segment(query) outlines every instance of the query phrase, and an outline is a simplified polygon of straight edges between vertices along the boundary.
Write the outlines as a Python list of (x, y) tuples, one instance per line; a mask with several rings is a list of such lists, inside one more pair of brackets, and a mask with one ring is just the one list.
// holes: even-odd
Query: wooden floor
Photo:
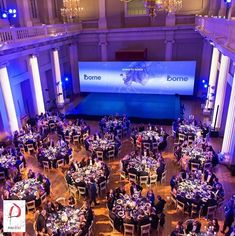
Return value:
[[(161, 185), (157, 185), (153, 188), (155, 195), (160, 195), (167, 201), (167, 205), (165, 213), (166, 215), (166, 222), (163, 228), (160, 228), (159, 232), (153, 232), (152, 235), (167, 236), (174, 228), (177, 221), (188, 219), (188, 217), (176, 212), (169, 199), (170, 188), (169, 183), (171, 176), (175, 174), (179, 171), (173, 160), (173, 138), (168, 138), (168, 145), (166, 149), (163, 153), (163, 157), (166, 159), (167, 167), (167, 175), (166, 182)], [(105, 206), (105, 198), (98, 199), (101, 205), (93, 208), (95, 215), (94, 235), (101, 236), (122, 235), (117, 232), (113, 232), (109, 223)], [(45, 173), (49, 178), (52, 184), (52, 190), (51, 199), (54, 200), (59, 197), (68, 197), (69, 195), (65, 182), (63, 171), (59, 170), (53, 170), (49, 173)], [(129, 139), (124, 139), (121, 151), (120, 157), (112, 161), (107, 163), (111, 170), (111, 178), (108, 188), (115, 188), (120, 185), (119, 176), (119, 169), (120, 159), (126, 154), (133, 150), (133, 148)], [(224, 186), (226, 198), (230, 198), (233, 194), (235, 190), (235, 178), (231, 177), (230, 173), (226, 167), (222, 165), (218, 165), (215, 170), (218, 177)], [(200, 107), (200, 103), (196, 102), (189, 102), (185, 102), (186, 113), (197, 114), (198, 118), (202, 119)], [(44, 172), (38, 165), (37, 160), (34, 155), (26, 155), (27, 165), (27, 170), (31, 168), (34, 171), (39, 172), (37, 171)], [(75, 159), (79, 161), (79, 160), (88, 155), (84, 148), (80, 146), (78, 147), (73, 146), (73, 154)], [(27, 217), (27, 233), (24, 235), (34, 235), (32, 223), (33, 223), (33, 216), (29, 214)], [(221, 138), (216, 139), (211, 139), (210, 141), (217, 152), (221, 147)], [(91, 133), (98, 131), (98, 121), (88, 121), (88, 123), (91, 127)], [(219, 220), (220, 225), (222, 225), (223, 217), (223, 210), (222, 208), (217, 211), (216, 216)], [(164, 126), (168, 133), (171, 133), (171, 127)], [(52, 138), (56, 140), (56, 135), (52, 133)], [(127, 182), (126, 187), (129, 193), (129, 185)], [(147, 189), (144, 189), (143, 194), (144, 196)], [(205, 225), (207, 221), (203, 220), (203, 225)]]

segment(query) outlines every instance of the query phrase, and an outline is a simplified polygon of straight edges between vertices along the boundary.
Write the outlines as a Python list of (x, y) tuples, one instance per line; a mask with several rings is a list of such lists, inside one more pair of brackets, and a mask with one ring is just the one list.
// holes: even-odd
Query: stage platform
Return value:
[(76, 107), (72, 109), (67, 111), (66, 117), (71, 118), (98, 119), (106, 115), (114, 115), (118, 113), (120, 115), (126, 114), (132, 121), (141, 121), (146, 122), (154, 120), (158, 121), (158, 123), (167, 124), (171, 123), (174, 120), (181, 116), (181, 108), (180, 97), (176, 95), (154, 95), (132, 94), (113, 94), (95, 93), (91, 93), (84, 98)]

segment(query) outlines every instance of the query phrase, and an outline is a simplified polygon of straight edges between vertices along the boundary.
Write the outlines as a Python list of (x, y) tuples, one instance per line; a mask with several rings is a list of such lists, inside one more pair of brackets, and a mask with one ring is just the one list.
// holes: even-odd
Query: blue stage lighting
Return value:
[(11, 11), (15, 14), (16, 13), (16, 9), (13, 9), (13, 11)]
[(205, 80), (202, 80), (202, 83), (205, 83)]
[(14, 13), (13, 18), (16, 18), (16, 14), (15, 15)]
[(231, 0), (224, 0), (226, 4), (227, 3), (231, 3), (233, 1)]
[(65, 81), (69, 81), (69, 78), (67, 77), (66, 76)]
[(208, 85), (206, 84), (204, 84), (204, 88), (208, 88)]
[(11, 14), (14, 12), (12, 11), (14, 10), (10, 9), (7, 11)]
[(5, 18), (3, 19), (7, 18), (7, 14), (5, 13), (3, 13), (2, 16), (2, 18)]

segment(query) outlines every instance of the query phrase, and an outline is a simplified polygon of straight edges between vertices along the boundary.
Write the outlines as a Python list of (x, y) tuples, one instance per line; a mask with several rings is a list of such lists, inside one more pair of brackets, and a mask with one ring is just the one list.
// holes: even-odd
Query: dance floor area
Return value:
[(160, 122), (165, 124), (171, 122), (181, 116), (181, 110), (180, 97), (176, 95), (157, 95), (123, 94), (111, 94), (95, 93), (91, 93), (84, 98), (76, 107), (72, 109), (67, 111), (66, 116), (70, 118), (82, 117), (87, 119), (92, 118), (99, 118), (106, 115), (125, 114), (132, 119), (139, 120), (137, 119), (146, 120), (156, 120)]

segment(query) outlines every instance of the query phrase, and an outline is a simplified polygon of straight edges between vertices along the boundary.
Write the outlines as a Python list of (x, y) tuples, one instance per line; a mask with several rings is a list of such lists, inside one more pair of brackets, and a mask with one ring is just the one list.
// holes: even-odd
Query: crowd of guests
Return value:
[(19, 179), (15, 182), (11, 179), (6, 180), (4, 185), (2, 187), (2, 199), (5, 200), (25, 200), (26, 202), (35, 201), (35, 206), (38, 207), (42, 204), (40, 195), (41, 196), (45, 191), (47, 196), (51, 195), (50, 194), (50, 190), (51, 184), (49, 179), (44, 175), (40, 173), (35, 173), (30, 168), (27, 174), (27, 179), (33, 179), (38, 182), (42, 185), (42, 189), (35, 185), (36, 191), (32, 192), (26, 189), (24, 192), (23, 196), (20, 196), (20, 199), (17, 192), (12, 192), (11, 190), (17, 182), (22, 181), (23, 179), (22, 174)]
[[(171, 236), (186, 235), (202, 235), (199, 233), (203, 233), (201, 231), (201, 222), (197, 220), (193, 219), (190, 219), (185, 222), (179, 221), (178, 221), (176, 226), (174, 230), (172, 231)], [(214, 235), (218, 233), (219, 231), (219, 226), (218, 221), (217, 219), (213, 219), (209, 221), (206, 227), (206, 229), (204, 233), (209, 233), (204, 235)]]
[(137, 181), (139, 181), (141, 176), (150, 176), (150, 173), (145, 169), (145, 165), (142, 165), (141, 170), (137, 170), (137, 169), (129, 165), (130, 160), (134, 158), (136, 156), (140, 156), (150, 157), (156, 160), (158, 164), (158, 166), (155, 171), (155, 173), (157, 176), (157, 181), (161, 181), (162, 177), (162, 175), (166, 169), (166, 163), (164, 158), (163, 157), (161, 152), (152, 152), (148, 150), (135, 150), (134, 152), (128, 155), (128, 158), (124, 157), (121, 161), (122, 165), (122, 169), (125, 173), (127, 177), (129, 173), (134, 174), (137, 176)]
[[(68, 186), (73, 185), (77, 187), (82, 187), (86, 189), (86, 193), (84, 197), (87, 197), (91, 203), (89, 204), (94, 203), (94, 205), (98, 205), (97, 201), (96, 200), (97, 195), (100, 191), (100, 184), (104, 181), (108, 181), (110, 173), (110, 171), (107, 165), (102, 161), (96, 158), (94, 159), (90, 157), (91, 158), (84, 159), (86, 158), (83, 159), (79, 162), (76, 161), (72, 162), (65, 176)], [(83, 176), (80, 176), (79, 181), (76, 181), (73, 176), (73, 173), (75, 173), (81, 168), (89, 166), (90, 165), (96, 167), (98, 168), (96, 169), (102, 170), (103, 175), (99, 176), (99, 178), (89, 177), (85, 179)], [(98, 177), (98, 173), (96, 176)]]
[[(202, 215), (206, 215), (208, 207), (213, 206), (218, 206), (224, 199), (224, 190), (222, 184), (221, 184), (216, 176), (211, 169), (206, 169), (203, 174), (201, 171), (197, 171), (193, 172), (183, 170), (179, 172), (177, 176), (172, 176), (170, 183), (172, 193), (176, 196), (176, 200), (180, 201), (180, 202), (184, 203), (185, 209), (184, 208), (185, 211), (190, 213), (191, 211), (192, 204), (196, 205), (198, 208), (198, 212), (200, 211), (201, 216)], [(203, 201), (202, 197), (201, 197), (199, 192), (196, 192), (193, 198), (190, 199), (186, 197), (187, 192), (182, 192), (178, 193), (178, 186), (180, 182), (184, 181), (185, 180), (198, 180), (207, 184), (211, 186), (210, 195), (211, 196), (205, 196), (207, 197), (207, 201)]]
[[(158, 127), (160, 126), (154, 125), (149, 123), (146, 128), (144, 124), (142, 124), (138, 126), (132, 126), (131, 133), (131, 137), (134, 143), (135, 146), (137, 142), (141, 144), (141, 145), (144, 143), (158, 143), (158, 150), (161, 151), (165, 149), (167, 145), (167, 137), (169, 136), (162, 126)], [(143, 140), (142, 134), (140, 133), (144, 131), (155, 131), (158, 135), (158, 140), (154, 135), (150, 135)]]
[[(148, 214), (144, 214), (140, 208), (136, 210), (139, 210), (139, 214), (137, 218), (133, 217), (131, 213), (132, 209), (128, 208), (124, 209), (125, 211), (125, 216), (121, 217), (115, 212), (114, 207), (115, 202), (122, 196), (126, 196), (127, 192), (124, 184), (115, 189), (110, 189), (106, 196), (107, 202), (107, 207), (109, 210), (109, 217), (114, 221), (114, 226), (118, 231), (123, 232), (124, 228), (123, 227), (124, 223), (136, 225), (136, 230), (140, 232), (140, 228), (142, 225), (151, 224), (152, 229), (157, 229), (158, 225), (163, 226), (165, 222), (165, 218), (164, 209), (166, 202), (159, 194), (155, 199), (154, 193), (151, 188), (147, 191), (146, 196), (142, 196), (142, 192), (143, 188), (139, 185), (133, 182), (132, 181), (130, 188), (130, 195), (134, 201), (138, 202), (140, 198), (151, 202), (151, 206), (148, 210)], [(137, 199), (134, 195), (138, 195)]]
[(106, 133), (113, 133), (117, 137), (120, 131), (122, 135), (123, 130), (125, 130), (125, 128), (128, 132), (130, 128), (130, 121), (127, 117), (126, 115), (120, 116), (117, 114), (113, 116), (106, 116), (101, 119), (99, 123), (100, 129), (103, 134)]

